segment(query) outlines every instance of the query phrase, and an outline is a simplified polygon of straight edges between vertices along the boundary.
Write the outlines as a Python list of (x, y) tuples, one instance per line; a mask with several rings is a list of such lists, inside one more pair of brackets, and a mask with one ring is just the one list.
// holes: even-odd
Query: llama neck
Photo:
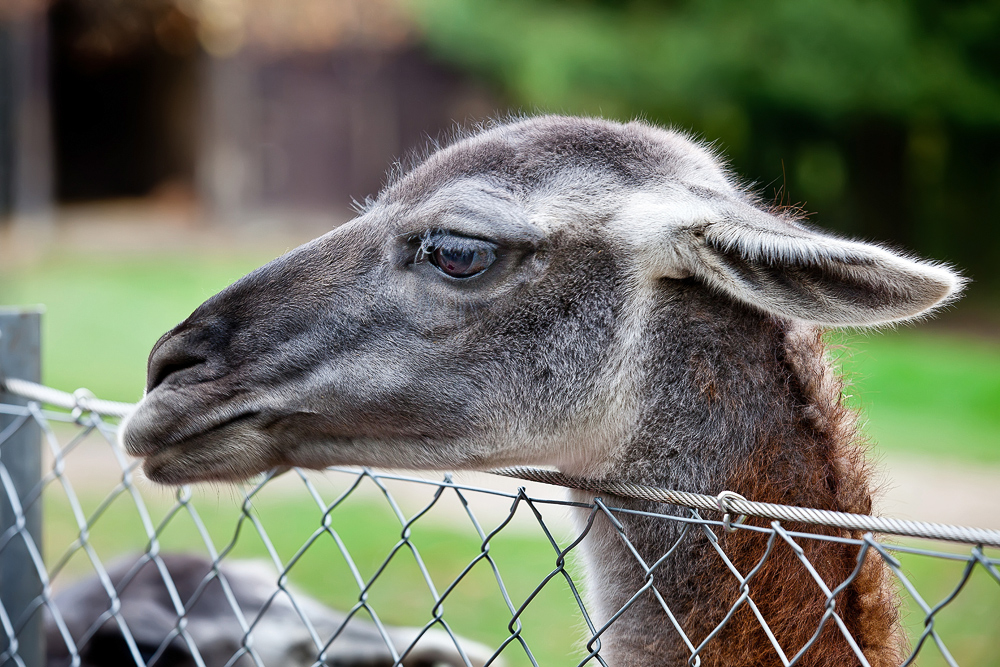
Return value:
[[(672, 311), (675, 324), (699, 330), (696, 336), (674, 336), (666, 326), (648, 353), (652, 363), (647, 396), (652, 399), (613, 474), (629, 481), (714, 495), (726, 488), (759, 501), (855, 512), (871, 511), (862, 453), (853, 442), (853, 417), (840, 405), (839, 386), (824, 360), (819, 333), (737, 310), (729, 314), (741, 319), (737, 327), (711, 310), (712, 318), (699, 318), (697, 308), (685, 323)], [(625, 535), (649, 567), (673, 545), (677, 548), (652, 574), (655, 589), (695, 647), (713, 631), (740, 596), (739, 584), (700, 526), (628, 514), (618, 514)], [(750, 583), (750, 594), (789, 659), (813, 636), (825, 609), (826, 598), (788, 545), (778, 543)], [(603, 636), (602, 654), (611, 667), (685, 664), (691, 654), (651, 588), (639, 596)], [(837, 609), (872, 666), (898, 663), (899, 643), (894, 634), (896, 611), (881, 563), (871, 558), (855, 581), (837, 598)], [(586, 541), (588, 573), (598, 627), (621, 608), (646, 584), (646, 573), (612, 522), (599, 517)], [(743, 605), (701, 653), (702, 665), (750, 665), (781, 664), (749, 606)], [(832, 590), (847, 578), (856, 565), (857, 548), (828, 542), (799, 540), (799, 544)], [(753, 569), (766, 551), (767, 535), (742, 530), (729, 534), (716, 530), (720, 546), (742, 575)], [(798, 665), (849, 665), (858, 662), (832, 622)], [(609, 506), (690, 516), (683, 508), (605, 496)], [(577, 500), (590, 500), (594, 496), (576, 492)], [(800, 526), (786, 525), (787, 530), (816, 530)], [(827, 534), (849, 535), (828, 529)]]

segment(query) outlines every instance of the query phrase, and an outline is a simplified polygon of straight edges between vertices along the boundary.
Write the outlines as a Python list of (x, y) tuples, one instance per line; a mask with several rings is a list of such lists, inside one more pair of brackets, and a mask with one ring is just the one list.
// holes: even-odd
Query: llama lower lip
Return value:
[[(232, 417), (177, 441), (164, 444), (144, 456), (143, 470), (147, 478), (157, 483), (173, 485), (205, 481), (240, 482), (273, 467), (274, 463), (266, 454), (267, 448), (266, 438), (253, 428), (252, 421), (258, 416), (258, 412), (247, 412)], [(241, 458), (226, 454), (226, 450), (213, 445), (220, 441), (227, 441), (237, 439), (241, 442)]]
[[(154, 454), (147, 456), (143, 462), (142, 468), (145, 475), (151, 481), (166, 485), (177, 485), (208, 481), (227, 482), (241, 482), (255, 475), (257, 471), (232, 468), (232, 460), (218, 460), (213, 463), (202, 460), (196, 468), (187, 463), (187, 447), (170, 447)], [(198, 474), (192, 474), (196, 469)]]
[(144, 459), (143, 469), (150, 480), (166, 484), (180, 484), (197, 481), (239, 481), (250, 477), (260, 471), (253, 468), (259, 463), (261, 470), (271, 468), (263, 454), (249, 457), (253, 464), (243, 461), (236, 462), (231, 456), (220, 456), (219, 443), (238, 438), (246, 447), (248, 455), (254, 449), (264, 452), (267, 448), (258, 429), (261, 412), (254, 409), (222, 408), (200, 419), (188, 419), (184, 413), (165, 414), (154, 402), (144, 402), (123, 427), (122, 442), (129, 454)]

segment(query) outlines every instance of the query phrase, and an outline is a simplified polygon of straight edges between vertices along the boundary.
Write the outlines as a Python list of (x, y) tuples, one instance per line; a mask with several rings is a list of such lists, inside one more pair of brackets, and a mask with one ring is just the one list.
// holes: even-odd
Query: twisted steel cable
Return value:
[(569, 477), (556, 471), (526, 467), (508, 467), (489, 471), (495, 474), (598, 493), (608, 493), (623, 497), (681, 506), (694, 509), (745, 515), (773, 520), (798, 522), (845, 529), (973, 544), (1000, 547), (1000, 531), (996, 530), (864, 515), (751, 501), (725, 491), (716, 496), (706, 495), (653, 487), (615, 480), (594, 480)]

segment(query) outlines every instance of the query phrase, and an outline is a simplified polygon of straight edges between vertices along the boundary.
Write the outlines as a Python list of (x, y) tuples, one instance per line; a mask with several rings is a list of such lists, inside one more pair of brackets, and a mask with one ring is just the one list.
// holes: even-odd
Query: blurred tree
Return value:
[(763, 180), (763, 190), (781, 201), (823, 211), (818, 222), (845, 232), (898, 244), (959, 264), (977, 280), (1000, 288), (1000, 58), (1000, 3), (996, 0), (762, 0), (756, 3), (733, 0), (412, 0), (414, 13), (436, 55), (490, 78), (522, 109), (595, 114), (626, 119), (636, 116), (689, 129), (719, 145), (740, 172)]

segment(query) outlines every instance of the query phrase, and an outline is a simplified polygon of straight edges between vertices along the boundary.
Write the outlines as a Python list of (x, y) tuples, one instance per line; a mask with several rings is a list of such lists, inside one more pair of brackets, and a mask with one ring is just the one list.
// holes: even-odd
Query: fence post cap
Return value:
[(42, 304), (33, 304), (35, 305), (15, 306), (0, 305), (0, 317), (5, 316), (12, 316), (30, 314), (44, 314), (46, 311), (46, 307)]

